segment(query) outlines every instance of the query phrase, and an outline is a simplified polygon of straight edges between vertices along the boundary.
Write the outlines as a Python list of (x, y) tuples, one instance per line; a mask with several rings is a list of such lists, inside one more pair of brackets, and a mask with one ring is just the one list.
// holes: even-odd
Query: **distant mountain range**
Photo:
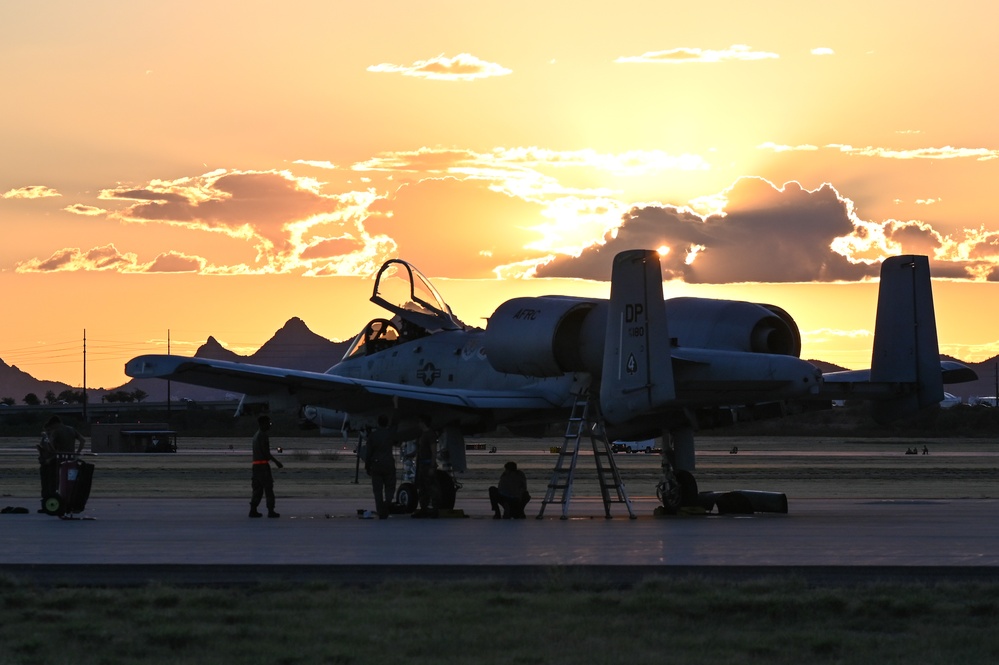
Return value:
[[(252, 355), (242, 356), (224, 348), (214, 337), (210, 337), (195, 353), (197, 357), (303, 370), (324, 372), (342, 358), (350, 342), (334, 342), (311, 331), (301, 319), (296, 317), (291, 319)], [(56, 394), (73, 387), (60, 382), (38, 380), (14, 366), (9, 366), (0, 359), (0, 397), (13, 397), (19, 405), (27, 393), (35, 393), (41, 400), (50, 389)], [(965, 363), (977, 372), (979, 379), (973, 382), (945, 386), (946, 391), (964, 398), (996, 395), (995, 374), (999, 356), (979, 363)], [(164, 401), (167, 397), (167, 382), (157, 379), (134, 379), (119, 387), (99, 391), (90, 388), (90, 401), (99, 403), (102, 394), (119, 390), (132, 391), (140, 389), (147, 393), (149, 401)], [(222, 391), (170, 382), (170, 399), (175, 400), (185, 398), (197, 401), (218, 400), (234, 397)], [(824, 372), (838, 371), (844, 368), (819, 360), (809, 360)], [(945, 360), (957, 360), (948, 356), (940, 356)]]
[[(340, 361), (351, 341), (334, 342), (311, 331), (299, 317), (291, 319), (252, 355), (243, 356), (224, 348), (214, 337), (210, 337), (195, 353), (195, 357), (322, 372)], [(47, 391), (52, 390), (56, 395), (72, 387), (64, 383), (38, 380), (15, 367), (7, 365), (0, 359), (0, 397), (13, 397), (20, 405), (26, 393), (34, 393), (43, 400)], [(149, 401), (162, 401), (167, 399), (168, 382), (157, 379), (132, 379), (120, 387), (101, 390), (89, 389), (90, 401), (100, 403), (101, 395), (121, 390), (129, 392), (140, 389), (147, 393)], [(185, 398), (197, 401), (221, 400), (232, 396), (222, 391), (169, 382), (171, 401)]]

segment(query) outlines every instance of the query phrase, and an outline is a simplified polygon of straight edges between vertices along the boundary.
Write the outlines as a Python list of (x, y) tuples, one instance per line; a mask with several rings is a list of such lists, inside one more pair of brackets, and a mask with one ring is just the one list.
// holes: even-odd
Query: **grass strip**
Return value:
[(417, 580), (364, 586), (308, 584), (293, 588), (259, 584), (243, 588), (180, 588), (156, 585), (140, 588), (41, 588), (0, 580), (0, 663), (105, 663), (409, 663), (543, 664), (738, 663), (979, 663), (999, 661), (999, 631), (993, 630), (999, 611), (999, 584), (875, 584), (846, 588), (812, 587), (792, 577), (736, 583), (698, 579), (670, 580), (652, 577), (625, 589), (580, 578), (569, 569), (514, 588), (498, 581), (435, 583)]

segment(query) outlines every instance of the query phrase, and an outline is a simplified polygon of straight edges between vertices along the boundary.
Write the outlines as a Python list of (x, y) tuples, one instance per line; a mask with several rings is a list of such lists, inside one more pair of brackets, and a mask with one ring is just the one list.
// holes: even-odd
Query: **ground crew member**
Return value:
[[(488, 489), (491, 506), (494, 512), (494, 519), (525, 519), (524, 507), (530, 498), (527, 488), (526, 476), (517, 466), (516, 462), (508, 461), (505, 465), (497, 486), (492, 486)], [(502, 515), (499, 507), (503, 508)]]
[(413, 513), (412, 517), (439, 517), (440, 492), (437, 482), (437, 433), (430, 426), (431, 422), (429, 416), (421, 416), (420, 421), (421, 434), (417, 441), (416, 462), (416, 474), (415, 481), (417, 486), (419, 501), (419, 510)]
[(53, 415), (46, 424), (40, 442), (37, 446), (39, 453), (42, 509), (38, 512), (44, 512), (45, 499), (56, 493), (58, 484), (59, 462), (59, 455), (71, 455), (74, 451), (74, 443), (78, 443), (75, 454), (80, 454), (86, 442), (84, 437), (73, 427), (63, 424), (59, 416)]
[(366, 445), (367, 455), (365, 463), (365, 469), (371, 479), (376, 509), (379, 519), (386, 519), (389, 514), (389, 510), (394, 498), (396, 483), (396, 470), (393, 449), (395, 442), (395, 432), (389, 426), (389, 418), (383, 414), (378, 417), (378, 427), (368, 431)]
[(259, 428), (252, 440), (252, 474), (251, 481), (252, 493), (249, 516), (255, 519), (263, 516), (257, 509), (263, 496), (266, 495), (266, 505), (269, 518), (277, 518), (281, 516), (275, 511), (275, 496), (273, 488), (273, 479), (270, 465), (272, 461), (281, 469), (284, 465), (271, 454), (269, 444), (269, 432), (271, 425), (270, 417), (262, 414), (258, 419)]

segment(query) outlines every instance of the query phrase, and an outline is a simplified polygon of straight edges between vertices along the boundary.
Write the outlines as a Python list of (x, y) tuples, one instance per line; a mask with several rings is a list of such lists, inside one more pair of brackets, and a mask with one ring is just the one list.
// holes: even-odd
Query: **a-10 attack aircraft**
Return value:
[(940, 362), (927, 256), (889, 257), (882, 266), (871, 369), (826, 374), (800, 357), (800, 330), (788, 313), (776, 306), (739, 301), (686, 297), (664, 300), (660, 257), (654, 250), (628, 250), (614, 257), (609, 299), (551, 296), (514, 298), (498, 306), (483, 329), (462, 324), (426, 278), (410, 264), (396, 258), (385, 263), (377, 275), (371, 300), (388, 311), (390, 318), (374, 318), (356, 338), (341, 361), (323, 373), (168, 355), (143, 355), (126, 363), (125, 374), (137, 378), (159, 378), (245, 394), (243, 404), (266, 403), (270, 409), (307, 409), (317, 420), (329, 420), (335, 411), (355, 431), (374, 424), (383, 413), (415, 436), (419, 417), (430, 416), (458, 471), (464, 466), (464, 436), (505, 426), (516, 432), (541, 434), (550, 424), (570, 421), (580, 395), (596, 406), (608, 439), (637, 439), (663, 436), (663, 476), (657, 491), (668, 513), (696, 499), (694, 432), (699, 410), (798, 400), (865, 399), (873, 402), (875, 419), (886, 420), (935, 408), (943, 397), (943, 384), (975, 379), (974, 371), (959, 363)]

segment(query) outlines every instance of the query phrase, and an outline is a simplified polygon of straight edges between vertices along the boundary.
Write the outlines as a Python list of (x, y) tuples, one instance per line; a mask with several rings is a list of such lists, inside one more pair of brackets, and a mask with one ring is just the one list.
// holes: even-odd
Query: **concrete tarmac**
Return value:
[(789, 514), (724, 515), (653, 517), (654, 498), (631, 499), (638, 519), (629, 519), (623, 504), (612, 504), (613, 519), (606, 519), (599, 499), (573, 498), (569, 520), (561, 520), (559, 504), (548, 505), (543, 519), (537, 520), (538, 496), (528, 507), (526, 520), (493, 520), (487, 500), (458, 499), (465, 516), (428, 520), (397, 514), (386, 520), (360, 519), (357, 511), (372, 508), (370, 500), (278, 497), (279, 519), (248, 519), (245, 499), (91, 498), (81, 519), (63, 519), (36, 513), (38, 499), (3, 497), (3, 505), (28, 507), (30, 514), (0, 514), (0, 576), (27, 583), (100, 585), (171, 584), (226, 584), (294, 580), (326, 580), (337, 583), (366, 583), (396, 577), (456, 578), (495, 577), (521, 583), (542, 576), (574, 574), (629, 584), (650, 575), (700, 575), (741, 578), (793, 573), (817, 583), (849, 583), (871, 579), (982, 580), (999, 582), (999, 499), (925, 500), (791, 499)]

